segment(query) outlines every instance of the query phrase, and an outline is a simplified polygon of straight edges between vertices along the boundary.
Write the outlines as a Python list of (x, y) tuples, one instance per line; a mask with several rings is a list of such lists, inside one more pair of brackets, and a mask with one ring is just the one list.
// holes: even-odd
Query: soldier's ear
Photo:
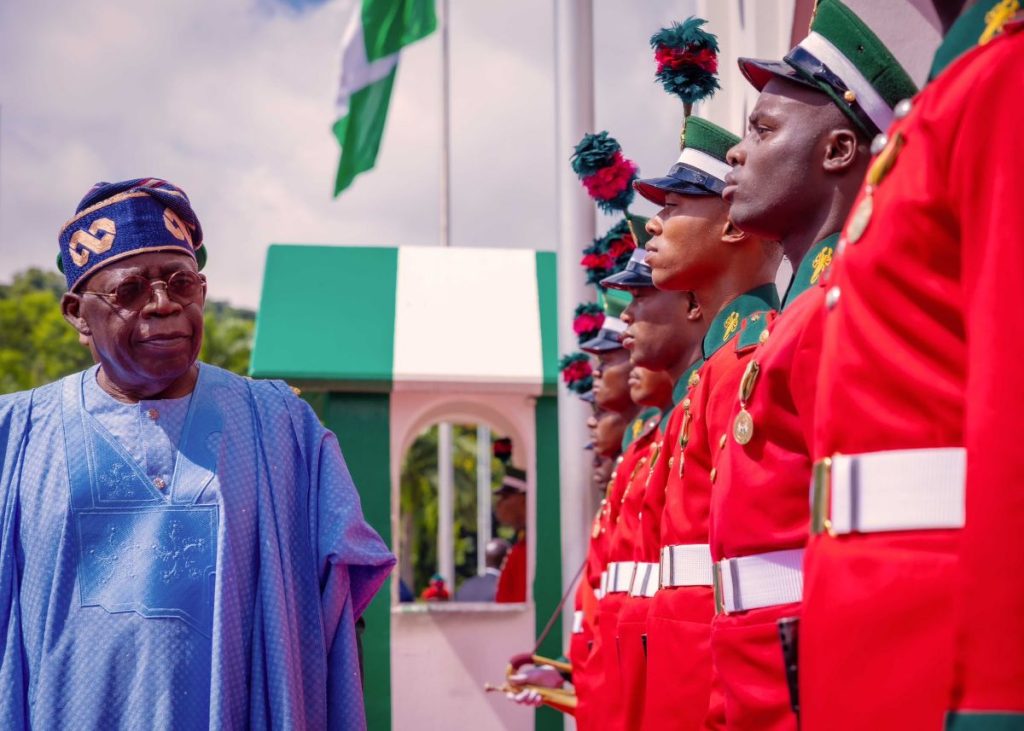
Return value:
[(843, 173), (856, 166), (859, 161), (868, 153), (866, 146), (860, 140), (853, 130), (846, 128), (838, 128), (830, 132), (825, 143), (823, 166), (823, 170), (828, 173)]
[(730, 243), (738, 243), (744, 241), (747, 235), (732, 222), (731, 218), (727, 218), (722, 230), (721, 238), (723, 242)]
[(68, 292), (63, 295), (61, 301), (61, 311), (64, 318), (79, 334), (79, 341), (85, 343), (83, 339), (91, 337), (91, 330), (81, 311), (82, 305), (82, 299), (80, 295)]
[(703, 317), (702, 309), (694, 292), (689, 292), (689, 301), (687, 315), (687, 319), (692, 322), (700, 321)]

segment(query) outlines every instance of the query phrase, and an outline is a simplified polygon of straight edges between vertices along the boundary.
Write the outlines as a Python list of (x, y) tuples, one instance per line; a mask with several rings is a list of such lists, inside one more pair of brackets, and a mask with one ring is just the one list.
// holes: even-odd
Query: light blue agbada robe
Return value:
[(365, 729), (354, 623), (385, 580), (395, 560), (376, 532), (363, 521), (359, 500), (335, 437), (320, 425), (311, 409), (283, 383), (245, 379), (202, 364), (196, 388), (187, 401), (148, 402), (180, 414), (175, 465), (139, 464), (140, 445), (123, 445), (85, 397), (96, 368), (33, 391), (0, 398), (0, 728), (139, 729)]

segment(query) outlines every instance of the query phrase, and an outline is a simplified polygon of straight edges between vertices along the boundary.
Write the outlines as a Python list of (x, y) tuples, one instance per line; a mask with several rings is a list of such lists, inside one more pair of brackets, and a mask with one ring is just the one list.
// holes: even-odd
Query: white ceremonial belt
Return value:
[(601, 572), (599, 587), (595, 593), (598, 600), (602, 599), (607, 594), (608, 576), (608, 572), (607, 569)]
[(948, 448), (897, 450), (851, 455), (836, 455), (815, 463), (811, 492), (813, 533), (838, 534), (963, 528), (965, 520), (965, 490), (966, 452), (964, 448)]
[(584, 612), (581, 610), (575, 610), (573, 617), (572, 634), (580, 634), (583, 630)]
[(660, 574), (661, 586), (669, 588), (684, 586), (712, 586), (712, 563), (709, 544), (682, 544), (662, 547), (660, 555)]
[(716, 613), (730, 613), (797, 602), (802, 599), (802, 579), (803, 549), (793, 549), (722, 560), (714, 564), (714, 580)]
[(638, 562), (636, 568), (630, 590), (630, 595), (634, 597), (653, 597), (659, 587), (660, 567), (658, 563)]
[(613, 562), (608, 565), (608, 580), (607, 593), (621, 593), (629, 591), (633, 578), (636, 567), (636, 562), (628, 561), (630, 562)]

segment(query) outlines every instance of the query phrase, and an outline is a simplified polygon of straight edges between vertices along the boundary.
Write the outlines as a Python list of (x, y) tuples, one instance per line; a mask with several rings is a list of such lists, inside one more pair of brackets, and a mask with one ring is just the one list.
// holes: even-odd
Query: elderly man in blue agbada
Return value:
[(62, 302), (64, 316), (91, 346), (99, 365), (47, 386), (0, 399), (0, 729), (362, 729), (365, 725), (354, 623), (385, 580), (395, 560), (374, 530), (367, 524), (336, 439), (284, 383), (249, 380), (199, 362), (207, 282), (198, 270), (205, 259), (201, 227), (184, 192), (163, 180), (143, 179), (93, 186), (60, 234), (60, 257), (69, 288)]

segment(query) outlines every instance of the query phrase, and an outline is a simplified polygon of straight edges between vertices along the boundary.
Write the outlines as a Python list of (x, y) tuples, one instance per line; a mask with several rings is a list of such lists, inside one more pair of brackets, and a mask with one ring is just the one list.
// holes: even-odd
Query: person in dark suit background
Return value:
[(507, 540), (495, 538), (488, 542), (485, 548), (485, 573), (468, 578), (457, 591), (455, 597), (456, 601), (494, 602), (497, 584), (503, 563), (511, 547)]

